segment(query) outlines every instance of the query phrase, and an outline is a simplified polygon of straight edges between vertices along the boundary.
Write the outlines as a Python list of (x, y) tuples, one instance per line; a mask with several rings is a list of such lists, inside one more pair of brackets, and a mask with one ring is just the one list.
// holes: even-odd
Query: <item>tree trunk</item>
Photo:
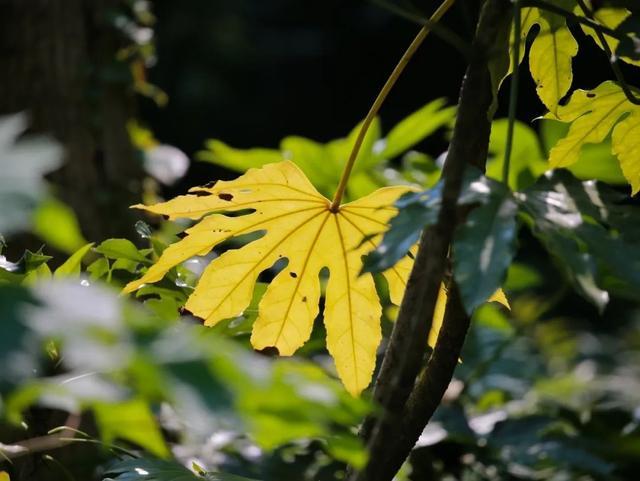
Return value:
[(75, 210), (86, 238), (95, 241), (116, 236), (129, 236), (133, 233), (134, 217), (128, 206), (138, 201), (142, 174), (141, 162), (137, 159), (126, 129), (126, 120), (131, 117), (133, 100), (126, 63), (117, 62), (115, 56), (124, 39), (110, 23), (108, 15), (121, 3), (115, 0), (0, 0), (0, 115), (26, 110), (30, 114), (32, 131), (50, 133), (64, 145), (66, 152), (65, 166), (51, 177), (58, 188), (57, 194)]

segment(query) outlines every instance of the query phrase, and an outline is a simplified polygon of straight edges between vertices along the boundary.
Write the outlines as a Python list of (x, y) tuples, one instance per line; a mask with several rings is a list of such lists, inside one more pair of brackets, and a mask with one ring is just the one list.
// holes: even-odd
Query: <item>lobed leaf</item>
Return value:
[(640, 161), (638, 155), (640, 151), (640, 107), (630, 103), (619, 85), (611, 81), (606, 81), (591, 91), (579, 90), (575, 91), (567, 104), (558, 108), (555, 118), (563, 122), (571, 122), (568, 134), (551, 149), (549, 161), (552, 167), (568, 167), (578, 160), (581, 150), (585, 144), (596, 144), (601, 142), (612, 132), (612, 151), (617, 157), (623, 174), (632, 188), (632, 195), (640, 192)]
[[(368, 274), (361, 275), (363, 255), (374, 246), (380, 232), (386, 228), (387, 221), (396, 211), (392, 204), (408, 187), (394, 187), (381, 189), (368, 196), (344, 205), (336, 213), (330, 210), (330, 201), (318, 192), (295, 164), (285, 161), (249, 171), (235, 180), (192, 189), (190, 194), (153, 206), (135, 206), (171, 218), (201, 219), (199, 223), (185, 231), (187, 237), (167, 248), (143, 277), (127, 285), (124, 292), (132, 292), (147, 283), (159, 281), (171, 268), (195, 255), (203, 255), (224, 241), (251, 233), (263, 233), (240, 248), (226, 251), (207, 267), (184, 308), (202, 319), (206, 325), (213, 326), (225, 319), (239, 316), (250, 304), (258, 275), (281, 261), (287, 264), (274, 278), (261, 300), (251, 339), (254, 349), (275, 347), (281, 355), (291, 355), (309, 339), (314, 321), (319, 312), (320, 288), (320, 272), (327, 267), (329, 274), (323, 318), (327, 332), (327, 346), (336, 363), (337, 372), (350, 393), (357, 394), (369, 384), (375, 364), (377, 347), (381, 339), (380, 325), (381, 307), (372, 276)], [(393, 303), (400, 302), (410, 267), (409, 258), (385, 272)], [(244, 215), (229, 216), (225, 214), (246, 212), (252, 211)]]

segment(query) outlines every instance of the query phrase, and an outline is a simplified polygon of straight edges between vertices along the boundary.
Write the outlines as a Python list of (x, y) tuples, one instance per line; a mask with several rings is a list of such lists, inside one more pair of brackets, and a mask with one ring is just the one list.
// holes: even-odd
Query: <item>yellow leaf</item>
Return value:
[[(207, 267), (185, 308), (211, 326), (223, 320), (240, 315), (249, 304), (258, 275), (282, 259), (287, 259), (287, 266), (275, 276), (261, 301), (251, 340), (254, 348), (276, 347), (281, 355), (291, 355), (308, 340), (319, 309), (320, 289), (319, 272), (326, 267), (329, 271), (324, 312), (328, 349), (335, 361), (338, 374), (349, 392), (355, 395), (368, 386), (375, 366), (376, 350), (381, 339), (380, 323), (381, 307), (372, 276), (368, 274), (360, 275), (362, 264), (361, 257), (375, 245), (376, 235), (363, 243), (363, 237), (384, 231), (388, 220), (396, 211), (391, 205), (408, 187), (383, 188), (363, 198), (341, 206), (337, 213), (329, 209), (330, 201), (319, 193), (294, 163), (284, 161), (248, 171), (236, 180), (218, 183), (211, 187), (193, 188), (191, 194), (149, 207), (135, 206), (171, 218), (203, 219), (186, 231), (186, 238), (168, 247), (142, 278), (127, 285), (124, 290), (129, 293), (144, 284), (160, 280), (169, 269), (195, 255), (204, 254), (220, 243), (239, 235), (262, 232), (263, 236), (238, 249), (228, 250)], [(384, 273), (393, 285), (405, 284), (409, 267), (406, 262), (397, 269), (393, 268)], [(253, 209), (252, 213), (231, 217), (224, 213)], [(394, 302), (399, 302), (401, 292), (397, 287), (394, 291)]]
[(4, 471), (0, 471), (0, 481), (10, 481), (10, 478), (8, 474)]
[(566, 105), (560, 106), (555, 117), (558, 120), (572, 123), (567, 135), (557, 143), (550, 153), (550, 163), (552, 167), (565, 167), (573, 164), (578, 160), (581, 148), (588, 143), (596, 144), (602, 142), (612, 130), (612, 151), (618, 158), (622, 172), (630, 184), (634, 195), (640, 191), (640, 107), (629, 102), (621, 88), (615, 82), (607, 81), (590, 91), (580, 90), (575, 91)]
[[(327, 347), (335, 362), (338, 374), (349, 393), (357, 395), (369, 385), (375, 365), (377, 349), (381, 339), (381, 306), (371, 273), (362, 274), (362, 256), (374, 248), (389, 219), (396, 213), (394, 201), (410, 188), (405, 186), (383, 188), (355, 201), (342, 205), (336, 213), (330, 210), (330, 201), (318, 192), (294, 163), (283, 161), (250, 170), (235, 180), (218, 182), (211, 187), (195, 187), (188, 194), (154, 206), (134, 206), (173, 219), (179, 218), (202, 219), (187, 231), (184, 238), (166, 249), (156, 263), (139, 279), (128, 284), (123, 291), (131, 292), (145, 284), (159, 281), (173, 267), (196, 255), (204, 255), (221, 243), (237, 236), (260, 233), (261, 237), (255, 238), (241, 248), (226, 251), (206, 268), (185, 308), (210, 327), (225, 319), (239, 316), (250, 304), (257, 277), (279, 261), (286, 261), (286, 265), (273, 279), (261, 300), (250, 343), (257, 349), (276, 347), (280, 355), (290, 356), (309, 339), (315, 319), (319, 313), (320, 273), (326, 267), (329, 272), (323, 317), (327, 333)], [(400, 305), (413, 262), (413, 257), (407, 256), (383, 274), (388, 282), (391, 302)], [(443, 316), (446, 296), (443, 290), (433, 323), (431, 339), (436, 340)], [(252, 212), (233, 216), (225, 214), (247, 210)]]

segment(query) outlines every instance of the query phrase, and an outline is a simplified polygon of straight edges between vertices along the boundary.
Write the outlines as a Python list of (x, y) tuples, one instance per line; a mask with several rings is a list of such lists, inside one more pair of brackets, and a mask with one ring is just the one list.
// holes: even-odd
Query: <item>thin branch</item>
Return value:
[(439, 21), (455, 2), (455, 0), (444, 0), (431, 17), (428, 25), (423, 26), (405, 52), (385, 83), (366, 116), (359, 131), (344, 169), (338, 186), (330, 207), (331, 211), (336, 212), (339, 208), (352, 170), (367, 132), (369, 127), (377, 115), (382, 105), (398, 79), (411, 59), (431, 30), (430, 25)]
[(509, 177), (510, 163), (513, 146), (514, 130), (516, 117), (518, 94), (519, 80), (521, 30), (521, 13), (520, 0), (514, 0), (514, 19), (513, 24), (514, 38), (512, 56), (512, 75), (510, 89), (508, 120), (508, 125), (505, 150), (503, 162), (502, 178), (503, 184), (509, 185)]
[[(363, 425), (361, 435), (368, 440), (369, 460), (364, 469), (350, 479), (357, 481), (390, 481), (406, 458), (430, 416), (420, 419), (421, 424), (409, 426), (403, 418), (407, 413), (407, 401), (410, 395), (413, 400), (423, 402), (424, 392), (412, 393), (426, 354), (426, 341), (431, 325), (438, 293), (447, 266), (447, 254), (454, 230), (460, 218), (457, 203), (465, 169), (470, 164), (483, 169), (486, 161), (491, 121), (488, 115), (493, 98), (488, 64), (499, 40), (504, 36), (504, 49), (508, 50), (508, 36), (502, 33), (510, 27), (512, 6), (508, 0), (486, 0), (473, 44), (473, 54), (462, 85), (458, 111), (452, 139), (442, 175), (444, 182), (442, 203), (437, 224), (423, 232), (419, 247), (400, 310), (384, 358), (374, 391), (374, 398), (382, 407), (382, 414), (377, 418), (368, 418)], [(428, 395), (428, 401), (437, 405), (450, 380), (461, 349), (468, 321), (447, 315), (429, 365), (433, 367), (433, 359), (453, 359), (453, 369), (444, 369), (439, 373), (429, 373), (429, 378), (440, 382)]]
[[(626, 81), (618, 63), (618, 58), (612, 51), (606, 39), (600, 30), (595, 29), (595, 33), (602, 45), (602, 48), (609, 59), (610, 64), (616, 78), (629, 102), (635, 105), (640, 105), (640, 98), (636, 97), (628, 83)], [(578, 3), (585, 16), (595, 22), (597, 22), (594, 16), (594, 12), (589, 8), (583, 0), (578, 0)]]
[(81, 416), (78, 414), (70, 414), (64, 426), (57, 430), (56, 433), (24, 440), (20, 442), (9, 445), (0, 444), (0, 452), (2, 456), (9, 460), (39, 452), (52, 450), (64, 447), (73, 441), (81, 421)]

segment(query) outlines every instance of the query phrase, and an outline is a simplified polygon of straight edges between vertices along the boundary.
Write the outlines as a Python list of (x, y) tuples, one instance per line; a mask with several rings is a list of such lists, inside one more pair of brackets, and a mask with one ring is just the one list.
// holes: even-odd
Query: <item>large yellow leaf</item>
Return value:
[[(280, 261), (286, 260), (286, 266), (272, 280), (259, 305), (259, 313), (253, 328), (251, 341), (256, 350), (275, 346), (281, 355), (291, 355), (309, 339), (318, 312), (321, 293), (319, 274), (326, 267), (329, 272), (323, 317), (327, 333), (327, 348), (335, 361), (338, 374), (349, 392), (356, 395), (369, 385), (375, 365), (376, 351), (381, 339), (381, 307), (371, 273), (362, 274), (362, 256), (374, 248), (390, 217), (396, 213), (394, 201), (410, 188), (404, 186), (384, 188), (358, 200), (342, 205), (337, 212), (330, 211), (330, 201), (318, 192), (295, 164), (285, 161), (249, 170), (236, 180), (219, 182), (211, 186), (191, 189), (192, 193), (157, 205), (136, 207), (172, 218), (202, 219), (187, 231), (184, 238), (166, 249), (158, 260), (143, 276), (125, 287), (125, 292), (131, 292), (144, 284), (159, 281), (170, 269), (193, 256), (206, 254), (217, 245), (234, 237), (252, 233), (264, 234), (240, 248), (226, 251), (206, 268), (185, 308), (210, 326), (241, 314), (249, 306), (258, 275)], [(407, 256), (383, 274), (388, 283), (391, 301), (400, 305), (413, 262), (412, 257)], [(446, 295), (442, 289), (429, 338), (430, 345), (434, 344), (441, 326)], [(253, 212), (231, 216), (224, 214), (248, 210)]]
[(588, 143), (600, 143), (612, 132), (612, 151), (618, 158), (622, 172), (632, 187), (632, 193), (635, 194), (640, 191), (640, 107), (629, 102), (621, 88), (615, 82), (607, 81), (590, 91), (580, 90), (575, 91), (566, 105), (558, 108), (555, 118), (564, 122), (572, 122), (567, 136), (559, 141), (551, 151), (549, 160), (552, 167), (566, 167), (578, 161), (581, 148)]
[[(383, 188), (363, 198), (342, 206), (337, 213), (329, 210), (330, 201), (319, 193), (293, 163), (284, 161), (248, 171), (236, 180), (216, 183), (213, 187), (192, 188), (192, 194), (149, 207), (135, 206), (171, 218), (203, 219), (187, 231), (185, 238), (167, 248), (159, 259), (142, 278), (127, 285), (124, 291), (132, 291), (144, 284), (160, 280), (169, 269), (195, 255), (204, 254), (220, 243), (236, 236), (263, 231), (264, 235), (241, 248), (227, 251), (208, 266), (185, 307), (209, 325), (240, 315), (249, 304), (258, 275), (281, 259), (287, 259), (287, 266), (274, 277), (261, 301), (251, 340), (256, 350), (274, 345), (282, 355), (291, 355), (308, 340), (319, 309), (320, 289), (319, 272), (326, 267), (329, 271), (324, 312), (328, 349), (335, 361), (338, 373), (349, 392), (356, 395), (369, 384), (375, 364), (375, 354), (381, 338), (380, 324), (381, 308), (371, 274), (360, 275), (362, 265), (361, 256), (371, 250), (376, 237), (362, 243), (363, 237), (384, 231), (388, 220), (396, 211), (392, 206), (397, 197), (407, 191), (406, 187)], [(389, 282), (394, 302), (399, 304), (410, 267), (406, 261), (384, 273)], [(254, 209), (252, 213), (231, 217), (223, 213)]]

